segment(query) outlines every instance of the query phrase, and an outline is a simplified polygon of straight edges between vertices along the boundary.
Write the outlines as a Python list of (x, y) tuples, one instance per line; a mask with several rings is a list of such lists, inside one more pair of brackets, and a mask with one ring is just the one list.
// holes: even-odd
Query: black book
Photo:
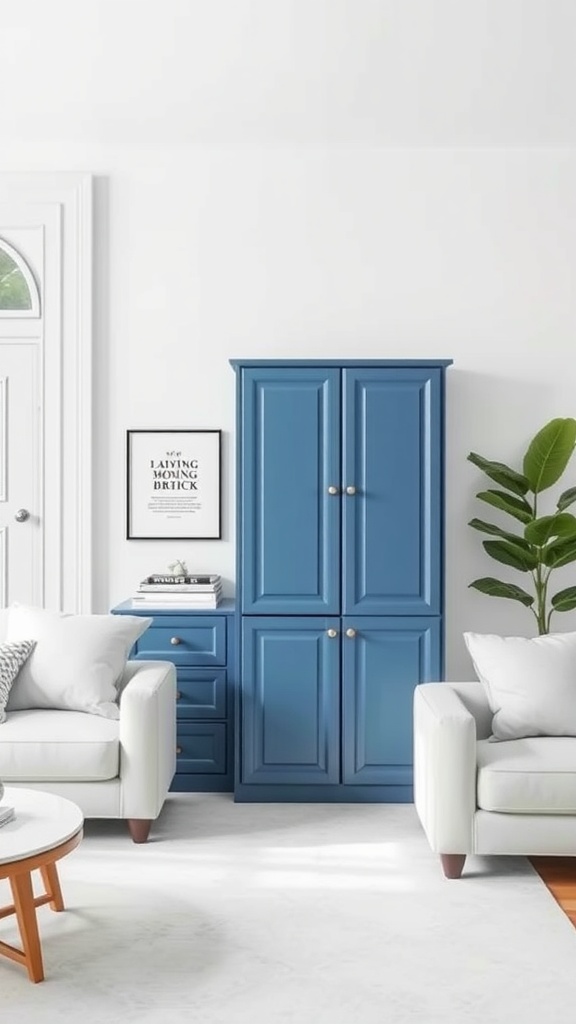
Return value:
[(207, 585), (217, 583), (220, 579), (220, 575), (171, 575), (153, 574), (146, 577), (142, 582), (149, 585), (154, 584), (170, 585), (185, 584), (196, 584)]

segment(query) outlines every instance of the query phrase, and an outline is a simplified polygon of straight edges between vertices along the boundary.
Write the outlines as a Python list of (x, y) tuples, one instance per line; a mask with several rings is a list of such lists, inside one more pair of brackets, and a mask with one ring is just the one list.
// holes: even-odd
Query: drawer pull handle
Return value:
[(356, 630), (353, 628), (348, 628), (346, 631), (346, 636), (350, 638), (355, 638), (356, 636)]
[(334, 638), (338, 635), (336, 630), (332, 628), (331, 628), (327, 630), (327, 636), (330, 638)]
[(176, 749), (176, 753), (178, 754), (182, 754), (182, 748), (181, 746), (177, 746)]
[(182, 642), (180, 638), (175, 636), (170, 638), (170, 644), (173, 645), (178, 645)]
[(330, 485), (328, 488), (328, 494), (332, 496), (337, 495), (338, 493), (338, 489), (335, 485)]
[(346, 494), (350, 496), (354, 496), (356, 493), (356, 487), (352, 485), (350, 485), (346, 487)]

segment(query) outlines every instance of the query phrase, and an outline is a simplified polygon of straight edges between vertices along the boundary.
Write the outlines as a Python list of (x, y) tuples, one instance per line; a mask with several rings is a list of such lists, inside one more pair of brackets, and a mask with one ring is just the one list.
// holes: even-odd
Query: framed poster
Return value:
[(221, 539), (221, 430), (127, 430), (127, 539)]

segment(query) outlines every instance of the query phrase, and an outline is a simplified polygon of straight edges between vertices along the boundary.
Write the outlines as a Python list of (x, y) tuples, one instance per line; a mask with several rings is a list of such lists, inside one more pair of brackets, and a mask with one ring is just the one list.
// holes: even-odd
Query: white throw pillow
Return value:
[(466, 632), (464, 638), (478, 677), (484, 685), (490, 707), (494, 715), (492, 726), (494, 739), (507, 740), (530, 736), (576, 736), (576, 632), (551, 634), (534, 638), (506, 637)]
[(20, 671), (10, 693), (7, 707), (9, 711), (39, 708), (78, 710), (114, 719), (119, 717), (117, 684), (125, 666), (131, 648), (152, 622), (152, 618), (120, 615), (70, 615), (27, 606), (13, 605), (9, 608), (6, 640), (10, 642), (26, 639), (36, 641), (34, 651)]

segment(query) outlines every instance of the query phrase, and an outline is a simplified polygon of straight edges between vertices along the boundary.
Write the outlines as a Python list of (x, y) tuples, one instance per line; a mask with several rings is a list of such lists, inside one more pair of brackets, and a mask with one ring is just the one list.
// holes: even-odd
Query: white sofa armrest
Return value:
[(119, 734), (120, 744), (121, 816), (127, 818), (155, 819), (161, 810), (176, 769), (176, 671), (173, 663), (160, 661), (129, 661), (119, 684), (120, 694), (120, 711)]
[(475, 717), (466, 707), (459, 693), (448, 683), (425, 683), (417, 686), (414, 693), (414, 800), (417, 812), (433, 851), (442, 854), (467, 854), (474, 850), (473, 828), (476, 808), (477, 736)]

